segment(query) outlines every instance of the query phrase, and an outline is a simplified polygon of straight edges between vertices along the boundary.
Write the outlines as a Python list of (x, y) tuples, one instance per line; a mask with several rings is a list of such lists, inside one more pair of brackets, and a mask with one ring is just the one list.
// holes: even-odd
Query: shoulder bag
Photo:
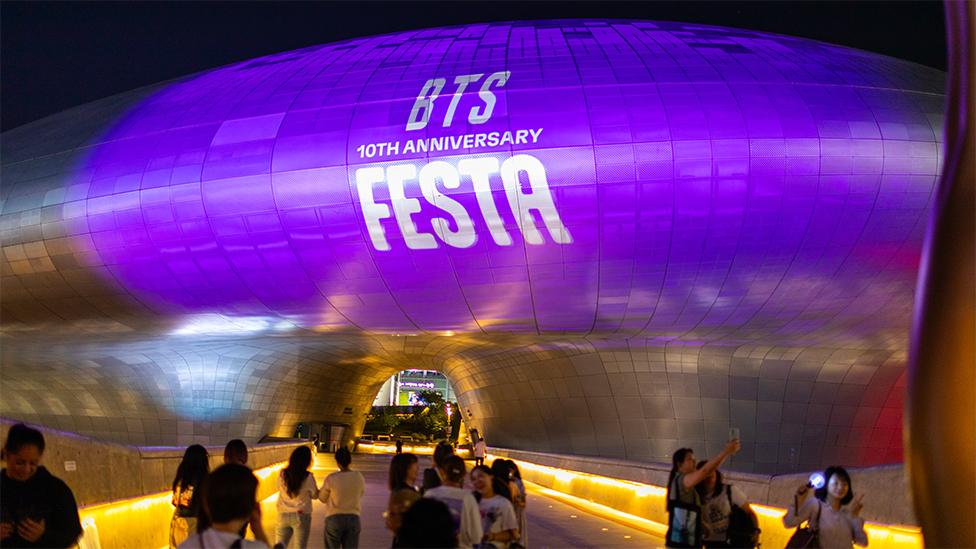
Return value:
[[(668, 547), (681, 548), (700, 548), (702, 544), (701, 506), (697, 504), (690, 504), (679, 501), (675, 495), (675, 485), (682, 477), (676, 477), (671, 487), (667, 505), (668, 515), (668, 528), (664, 544)], [(698, 498), (696, 493), (696, 503)]]
[[(788, 541), (786, 547), (788, 549), (817, 549), (820, 547), (818, 535), (819, 521), (821, 507), (821, 503), (818, 499), (816, 517), (816, 521), (807, 521), (806, 525), (798, 528)], [(795, 499), (794, 512), (799, 513), (796, 497)], [(812, 525), (816, 522), (816, 526)]]

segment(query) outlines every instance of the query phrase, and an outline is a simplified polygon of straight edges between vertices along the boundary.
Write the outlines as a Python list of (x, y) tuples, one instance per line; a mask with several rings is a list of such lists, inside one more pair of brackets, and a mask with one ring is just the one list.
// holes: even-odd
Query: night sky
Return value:
[(684, 21), (752, 29), (805, 37), (890, 55), (946, 70), (943, 3), (935, 0), (919, 2), (667, 2), (396, 2), (300, 3), (166, 2), (101, 3), (7, 2), (0, 3), (0, 112), (3, 131), (80, 104), (152, 83), (262, 55), (351, 38), (426, 27), (493, 21), (564, 18), (617, 18)]

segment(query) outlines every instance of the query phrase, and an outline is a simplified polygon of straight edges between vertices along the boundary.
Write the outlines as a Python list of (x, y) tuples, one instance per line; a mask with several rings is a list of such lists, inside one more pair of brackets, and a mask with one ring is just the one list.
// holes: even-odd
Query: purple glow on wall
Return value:
[(217, 69), (169, 85), (134, 108), (94, 148), (68, 193), (76, 208), (74, 234), (79, 245), (92, 246), (122, 285), (159, 310), (282, 317), (305, 327), (383, 331), (619, 332), (668, 339), (685, 335), (711, 341), (729, 333), (793, 336), (834, 329), (872, 334), (871, 314), (890, 294), (912, 288), (925, 216), (941, 162), (942, 73), (906, 62), (802, 39), (692, 24), (624, 21), (557, 21), (483, 24), (400, 33), (287, 52)]

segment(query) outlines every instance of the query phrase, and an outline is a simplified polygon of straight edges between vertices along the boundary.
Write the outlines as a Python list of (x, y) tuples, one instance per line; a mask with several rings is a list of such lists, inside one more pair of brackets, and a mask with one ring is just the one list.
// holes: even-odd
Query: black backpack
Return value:
[(761, 531), (758, 526), (755, 516), (732, 502), (730, 485), (726, 485), (726, 494), (729, 504), (731, 510), (729, 518), (729, 523), (727, 531), (727, 542), (729, 547), (740, 548), (752, 548), (758, 546), (758, 536)]

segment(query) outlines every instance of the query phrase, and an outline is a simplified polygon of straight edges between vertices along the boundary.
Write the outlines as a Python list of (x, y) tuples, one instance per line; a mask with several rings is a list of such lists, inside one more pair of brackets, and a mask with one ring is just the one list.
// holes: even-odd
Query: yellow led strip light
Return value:
[[(547, 466), (519, 460), (512, 460), (517, 463), (525, 481), (535, 484), (540, 493), (595, 514), (662, 538), (666, 531), (665, 488), (658, 486)], [(917, 527), (866, 523), (865, 528), (872, 548), (893, 549), (920, 549), (924, 546), (921, 529)], [(782, 517), (787, 513), (785, 509), (759, 504), (751, 504), (751, 508), (755, 511), (762, 530), (762, 543), (766, 546), (783, 546), (795, 530), (782, 526)], [(489, 456), (490, 460), (501, 456)]]

